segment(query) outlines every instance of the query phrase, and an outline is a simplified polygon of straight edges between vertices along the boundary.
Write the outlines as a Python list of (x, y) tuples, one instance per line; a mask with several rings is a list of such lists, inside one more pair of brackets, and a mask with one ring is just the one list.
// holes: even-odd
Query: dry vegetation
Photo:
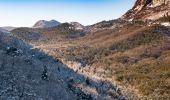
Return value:
[[(132, 35), (123, 40), (119, 40), (115, 42), (113, 42), (110, 46), (106, 43), (106, 47), (103, 47), (103, 43), (101, 48), (100, 44), (96, 45), (98, 46), (92, 44), (90, 45), (77, 46), (77, 45), (67, 49), (64, 52), (64, 57), (66, 60), (79, 62), (82, 63), (82, 66), (89, 65), (97, 69), (103, 68), (106, 72), (105, 74), (109, 77), (111, 77), (115, 76), (117, 81), (121, 81), (120, 82), (125, 84), (129, 84), (137, 89), (138, 89), (140, 94), (147, 97), (147, 98), (158, 99), (156, 98), (164, 99), (169, 98), (170, 94), (169, 88), (170, 89), (169, 81), (170, 77), (169, 73), (170, 73), (169, 53), (169, 49), (168, 45), (170, 45), (167, 38), (168, 38), (168, 31), (167, 33), (160, 30), (165, 30), (163, 27), (159, 26), (154, 26), (152, 27), (147, 27), (143, 30)], [(93, 43), (93, 40), (89, 41)], [(101, 41), (97, 43), (100, 43), (104, 41)], [(116, 36), (113, 38), (112, 36), (113, 40)]]
[[(62, 60), (77, 62), (81, 63), (81, 66), (85, 67), (87, 65), (92, 67), (87, 71), (93, 71), (93, 73), (97, 73), (97, 70), (102, 69), (104, 70), (104, 76), (108, 78), (112, 78), (124, 85), (129, 85), (133, 87), (138, 90), (140, 95), (144, 98), (149, 99), (161, 99), (165, 100), (170, 98), (170, 56), (170, 30), (169, 28), (158, 25), (151, 26), (147, 26), (146, 23), (138, 22), (131, 23), (127, 23), (120, 27), (116, 27), (93, 32), (89, 33), (85, 36), (80, 38), (72, 39), (65, 39), (65, 38), (60, 41), (56, 40), (52, 42), (52, 44), (48, 44), (49, 42), (44, 44), (40, 41), (35, 43), (34, 46), (41, 45), (37, 48), (40, 48), (59, 59)], [(55, 30), (48, 31), (44, 31), (46, 34), (54, 32), (59, 33)], [(107, 27), (113, 24), (105, 22)], [(100, 25), (96, 25), (97, 27), (101, 27)], [(57, 44), (54, 42), (57, 41)]]
[(159, 19), (158, 20), (158, 21), (165, 22), (170, 22), (170, 16), (169, 15), (165, 15), (165, 16)]
[(67, 23), (64, 23), (56, 27), (48, 28), (38, 28), (40, 29), (34, 28), (18, 28), (11, 31), (13, 34), (15, 36), (20, 39), (22, 39), (27, 42), (35, 44), (39, 44), (39, 42), (43, 44), (47, 43), (47, 44), (51, 43), (55, 43), (55, 42), (63, 40), (67, 40), (71, 38), (75, 38), (84, 36), (85, 32), (81, 30), (75, 30), (73, 26), (71, 24)]

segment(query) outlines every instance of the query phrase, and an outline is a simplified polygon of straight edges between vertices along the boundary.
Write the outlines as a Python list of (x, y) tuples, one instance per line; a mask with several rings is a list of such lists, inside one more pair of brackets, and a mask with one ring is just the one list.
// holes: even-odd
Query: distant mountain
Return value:
[(133, 8), (129, 10), (126, 14), (122, 16), (123, 19), (130, 20), (136, 19), (147, 20), (145, 19), (149, 20), (147, 19), (152, 20), (156, 20), (164, 16), (166, 16), (170, 15), (170, 0), (137, 0)]
[(84, 36), (87, 32), (85, 30), (85, 26), (82, 25), (76, 22), (71, 22), (73, 23), (62, 23), (56, 27), (42, 28), (38, 29), (40, 28), (25, 28), (23, 27), (12, 30), (11, 32), (14, 36), (27, 42), (44, 41), (42, 42), (52, 40), (56, 42), (57, 41), (61, 39), (76, 38)]
[(81, 24), (77, 22), (72, 22), (69, 24), (73, 25), (73, 27), (77, 30), (82, 30), (86, 27)]
[(18, 28), (16, 27), (6, 26), (4, 27), (0, 27), (2, 30), (11, 31), (14, 29)]
[(0, 32), (8, 32), (8, 31), (2, 28), (0, 28)]
[(35, 23), (33, 27), (36, 28), (45, 28), (54, 27), (60, 25), (60, 22), (59, 22), (55, 20), (48, 21), (44, 20), (39, 20), (39, 21)]

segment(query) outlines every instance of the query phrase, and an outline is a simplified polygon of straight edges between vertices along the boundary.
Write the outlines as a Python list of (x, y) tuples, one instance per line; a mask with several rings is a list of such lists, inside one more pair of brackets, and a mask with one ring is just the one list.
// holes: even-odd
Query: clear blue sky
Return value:
[(54, 19), (61, 22), (67, 22), (76, 21), (81, 23), (85, 25), (88, 25), (105, 20), (109, 20), (117, 18), (122, 16), (126, 11), (132, 7), (135, 1), (136, 0), (0, 0), (0, 26), (12, 26), (21, 27), (21, 26), (25, 27), (29, 27), (33, 26), (34, 23), (39, 20), (49, 20)]

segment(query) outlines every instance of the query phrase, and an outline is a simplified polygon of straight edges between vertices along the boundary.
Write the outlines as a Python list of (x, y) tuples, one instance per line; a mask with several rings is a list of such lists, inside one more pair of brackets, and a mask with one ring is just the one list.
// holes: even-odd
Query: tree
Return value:
[(48, 78), (48, 76), (47, 69), (48, 71), (47, 66), (44, 66), (44, 69), (42, 73), (42, 77), (41, 75), (42, 80), (47, 80)]

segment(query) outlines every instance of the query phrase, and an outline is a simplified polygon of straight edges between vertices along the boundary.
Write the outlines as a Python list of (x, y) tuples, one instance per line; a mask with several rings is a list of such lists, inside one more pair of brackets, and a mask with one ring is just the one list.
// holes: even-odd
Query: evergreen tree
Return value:
[(44, 66), (44, 70), (43, 70), (41, 78), (43, 79), (41, 80), (47, 80), (48, 76), (47, 70), (47, 66)]

